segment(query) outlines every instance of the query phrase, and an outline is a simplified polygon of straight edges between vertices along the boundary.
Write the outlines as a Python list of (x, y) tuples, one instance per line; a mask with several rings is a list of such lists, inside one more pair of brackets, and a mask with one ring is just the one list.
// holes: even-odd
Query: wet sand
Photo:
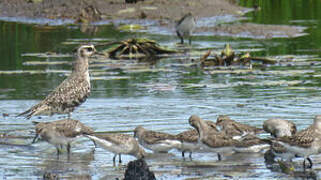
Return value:
[[(238, 6), (233, 0), (202, 0), (196, 1), (174, 0), (151, 0), (139, 1), (135, 4), (126, 4), (124, 0), (93, 0), (89, 1), (71, 0), (28, 0), (3, 0), (0, 4), (0, 17), (25, 17), (33, 19), (38, 18), (45, 18), (57, 20), (62, 20), (67, 19), (75, 23), (87, 23), (108, 20), (133, 19), (146, 19), (158, 21), (160, 26), (171, 27), (173, 23), (188, 12), (192, 12), (196, 19), (200, 20), (206, 18), (231, 15), (236, 18), (240, 18), (245, 13), (254, 10)], [(294, 37), (301, 36), (304, 28), (292, 26), (264, 25), (245, 23), (218, 25), (214, 27), (207, 27), (208, 23), (204, 22), (199, 25), (195, 32), (208, 32), (214, 35), (267, 39), (277, 37)]]

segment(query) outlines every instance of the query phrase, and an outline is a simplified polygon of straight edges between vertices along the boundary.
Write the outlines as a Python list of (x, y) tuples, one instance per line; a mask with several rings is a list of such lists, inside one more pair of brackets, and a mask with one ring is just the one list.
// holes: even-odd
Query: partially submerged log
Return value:
[(260, 57), (251, 57), (249, 52), (246, 53), (242, 55), (236, 55), (234, 51), (232, 49), (229, 44), (226, 44), (220, 55), (214, 54), (212, 58), (211, 56), (210, 58), (211, 52), (210, 50), (203, 55), (200, 59), (201, 64), (203, 67), (214, 66), (227, 66), (236, 65), (251, 66), (252, 61), (259, 61), (264, 64), (276, 64), (277, 62), (276, 60)]

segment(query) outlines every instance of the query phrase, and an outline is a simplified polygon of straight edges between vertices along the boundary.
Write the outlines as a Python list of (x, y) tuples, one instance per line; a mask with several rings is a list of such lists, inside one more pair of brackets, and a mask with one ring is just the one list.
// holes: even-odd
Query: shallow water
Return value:
[[(118, 132), (131, 133), (136, 126), (141, 125), (149, 129), (171, 133), (178, 133), (189, 128), (187, 120), (190, 115), (197, 114), (208, 120), (215, 120), (219, 114), (225, 114), (238, 121), (260, 127), (267, 118), (278, 117), (294, 121), (300, 130), (310, 125), (314, 116), (320, 113), (319, 109), (321, 105), (320, 86), (321, 59), (320, 54), (320, 13), (308, 13), (290, 11), (283, 6), (276, 12), (271, 7), (275, 1), (258, 1), (259, 5), (264, 5), (262, 11), (248, 14), (249, 20), (259, 23), (290, 24), (305, 26), (309, 35), (291, 39), (253, 40), (249, 38), (236, 38), (212, 36), (205, 33), (196, 35), (194, 39), (192, 49), (184, 54), (174, 58), (161, 58), (153, 63), (134, 61), (112, 61), (98, 57), (94, 58), (90, 67), (92, 79), (92, 94), (88, 100), (73, 113), (72, 117), (91, 127), (98, 132)], [(64, 179), (114, 179), (123, 175), (125, 166), (112, 167), (112, 154), (98, 148), (93, 154), (93, 144), (85, 138), (80, 139), (73, 143), (71, 161), (67, 159), (66, 152), (57, 161), (54, 147), (44, 142), (29, 145), (34, 135), (32, 121), (50, 121), (62, 118), (61, 116), (45, 117), (39, 119), (35, 117), (30, 120), (13, 117), (42, 99), (70, 73), (70, 51), (77, 44), (89, 41), (96, 43), (133, 37), (145, 37), (157, 40), (163, 45), (173, 48), (181, 48), (176, 46), (177, 39), (172, 29), (161, 28), (157, 32), (157, 24), (146, 22), (142, 24), (153, 28), (138, 32), (120, 32), (117, 28), (118, 24), (85, 28), (74, 26), (60, 26), (28, 25), (10, 22), (0, 22), (0, 50), (2, 54), (0, 64), (0, 113), (8, 113), (9, 117), (0, 117), (0, 134), (5, 132), (19, 137), (0, 141), (0, 176), (4, 179), (37, 179), (45, 172), (54, 172)], [(216, 154), (204, 153), (193, 153), (194, 161), (183, 161), (180, 152), (174, 150), (169, 154), (157, 154), (147, 158), (147, 163), (156, 174), (157, 179), (216, 178), (258, 179), (265, 178), (290, 178), (278, 171), (268, 169), (261, 154), (237, 154), (224, 156), (223, 162), (217, 162)], [(228, 41), (236, 52), (250, 51), (252, 56), (267, 56), (279, 60), (278, 64), (256, 68), (252, 71), (220, 71), (213, 69), (204, 71), (191, 59), (197, 59), (209, 48), (219, 52)], [(319, 156), (313, 156), (314, 172), (320, 176), (321, 160)], [(290, 4), (297, 9), (303, 9), (309, 2), (300, 1)], [(302, 159), (295, 160), (297, 170), (301, 170)], [(123, 155), (124, 164), (135, 158)], [(277, 18), (263, 14), (282, 13)], [(206, 24), (210, 19), (200, 19), (200, 25)], [(235, 21), (227, 16), (225, 21)], [(242, 5), (253, 6), (242, 1)], [(315, 6), (319, 6), (320, 2), (315, 1)]]

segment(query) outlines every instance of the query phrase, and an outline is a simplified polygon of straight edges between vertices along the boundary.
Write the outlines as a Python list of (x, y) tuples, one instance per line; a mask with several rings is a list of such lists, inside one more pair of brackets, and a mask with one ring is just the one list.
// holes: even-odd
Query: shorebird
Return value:
[(234, 150), (235, 152), (246, 153), (257, 153), (262, 151), (265, 149), (266, 149), (270, 148), (270, 144), (266, 141), (252, 134), (248, 134), (244, 136), (237, 140), (239, 142), (235, 144)]
[(244, 124), (237, 122), (229, 118), (231, 117), (225, 115), (221, 115), (217, 118), (216, 125), (219, 126), (221, 129), (221, 131), (224, 131), (227, 135), (232, 136), (235, 138), (237, 138), (234, 136), (243, 136), (247, 134), (255, 134), (263, 132), (264, 131), (260, 128), (254, 127)]
[(30, 109), (18, 115), (19, 116), (25, 115), (28, 120), (35, 115), (48, 115), (52, 116), (54, 114), (67, 114), (70, 119), (71, 114), (77, 106), (81, 105), (86, 100), (90, 93), (90, 80), (88, 68), (88, 58), (96, 52), (95, 46), (91, 45), (82, 45), (76, 51), (72, 68), (72, 72), (68, 78), (66, 79), (47, 96), (44, 100), (30, 108)]
[[(295, 134), (296, 132), (296, 127), (294, 123), (290, 121), (281, 119), (269, 119), (265, 121), (264, 120), (263, 128), (266, 132), (270, 133), (274, 138), (279, 138), (287, 136), (291, 136)], [(298, 156), (288, 151), (284, 146), (280, 144), (275, 142), (271, 142), (271, 148), (264, 155), (265, 160), (268, 162), (274, 162), (274, 158), (276, 157), (280, 157), (282, 159), (286, 161), (292, 161), (293, 157), (294, 158)]]
[(263, 128), (265, 131), (269, 133), (274, 137), (279, 138), (277, 137), (291, 136), (295, 134), (297, 130), (296, 127), (296, 125), (292, 122), (287, 120), (279, 119), (275, 118), (277, 119), (269, 119), (265, 121), (264, 120)]
[[(198, 133), (195, 129), (191, 129), (180, 133), (176, 135), (177, 139), (181, 141), (181, 146), (177, 149), (180, 150), (182, 153), (182, 157), (185, 158), (185, 152), (189, 152), (189, 158), (192, 159), (192, 152), (200, 149), (200, 145), (198, 142), (198, 137), (199, 137)], [(211, 131), (219, 132), (218, 131), (216, 128), (216, 124), (214, 122), (210, 121), (206, 121), (207, 125), (210, 127)]]
[(175, 135), (159, 132), (148, 130), (147, 130), (141, 126), (137, 126), (134, 131), (134, 137), (138, 138), (138, 141), (142, 146), (155, 152), (164, 153), (165, 153), (174, 148), (178, 149), (181, 145), (181, 142), (177, 139)]
[(64, 120), (59, 120), (51, 122), (38, 122), (32, 121), (35, 125), (36, 135), (34, 138), (32, 143), (35, 143), (39, 138), (46, 141), (51, 144), (55, 146), (57, 150), (57, 154), (58, 158), (63, 148), (65, 145), (68, 153), (68, 158), (70, 154), (71, 145), (72, 141), (81, 136), (92, 134), (95, 132), (91, 129), (92, 128), (86, 126), (79, 121), (78, 120), (66, 119), (62, 119)]
[(196, 24), (195, 19), (192, 14), (190, 12), (185, 15), (177, 22), (175, 27), (177, 35), (180, 39), (181, 40), (181, 44), (184, 44), (184, 37), (188, 37), (189, 39), (189, 44), (191, 44), (191, 35), (193, 31), (195, 28)]
[(220, 153), (229, 152), (234, 152), (234, 146), (240, 142), (228, 136), (224, 133), (211, 131), (207, 123), (199, 117), (195, 115), (192, 115), (189, 119), (189, 124), (196, 129), (199, 135), (198, 140), (202, 149), (205, 151), (214, 152), (216, 152), (218, 156), (218, 160), (221, 160), (221, 156)]
[(117, 154), (119, 157), (119, 163), (123, 162), (122, 161), (121, 158), (121, 154), (126, 154), (134, 156), (139, 159), (144, 157), (145, 156), (145, 152), (139, 145), (135, 138), (127, 134), (122, 134), (117, 133), (113, 134), (105, 134), (85, 135), (88, 137), (92, 140), (98, 144), (104, 149), (113, 153), (114, 153), (113, 162), (114, 166), (115, 164)]
[(312, 168), (313, 164), (309, 156), (315, 154), (319, 154), (321, 149), (321, 115), (319, 115), (314, 118), (314, 121), (312, 125), (311, 125), (307, 128), (298, 132), (292, 136), (286, 136), (278, 138), (275, 139), (277, 140), (272, 140), (272, 142), (275, 142), (280, 144), (285, 147), (287, 151), (292, 153), (297, 156), (304, 157), (303, 166), (305, 170), (306, 166), (306, 159), (308, 160), (310, 164), (307, 168)]

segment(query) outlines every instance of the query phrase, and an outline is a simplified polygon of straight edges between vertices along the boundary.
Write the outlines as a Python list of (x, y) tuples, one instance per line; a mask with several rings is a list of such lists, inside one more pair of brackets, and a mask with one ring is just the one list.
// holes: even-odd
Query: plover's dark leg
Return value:
[(182, 153), (182, 157), (185, 158), (185, 151), (183, 149)]
[(59, 159), (59, 156), (61, 152), (59, 145), (57, 147), (56, 145), (57, 153), (57, 159)]
[(176, 30), (177, 35), (180, 39), (181, 40), (181, 44), (184, 44), (184, 40), (180, 33), (177, 31)]
[(217, 153), (218, 161), (221, 161), (222, 159), (221, 154), (219, 153)]
[(70, 154), (70, 152), (71, 146), (69, 142), (67, 145), (67, 152), (69, 156)]
[(121, 154), (119, 154), (119, 161), (120, 165), (122, 162), (121, 158)]
[(191, 45), (192, 41), (192, 39), (190, 35), (189, 37), (189, 45)]

